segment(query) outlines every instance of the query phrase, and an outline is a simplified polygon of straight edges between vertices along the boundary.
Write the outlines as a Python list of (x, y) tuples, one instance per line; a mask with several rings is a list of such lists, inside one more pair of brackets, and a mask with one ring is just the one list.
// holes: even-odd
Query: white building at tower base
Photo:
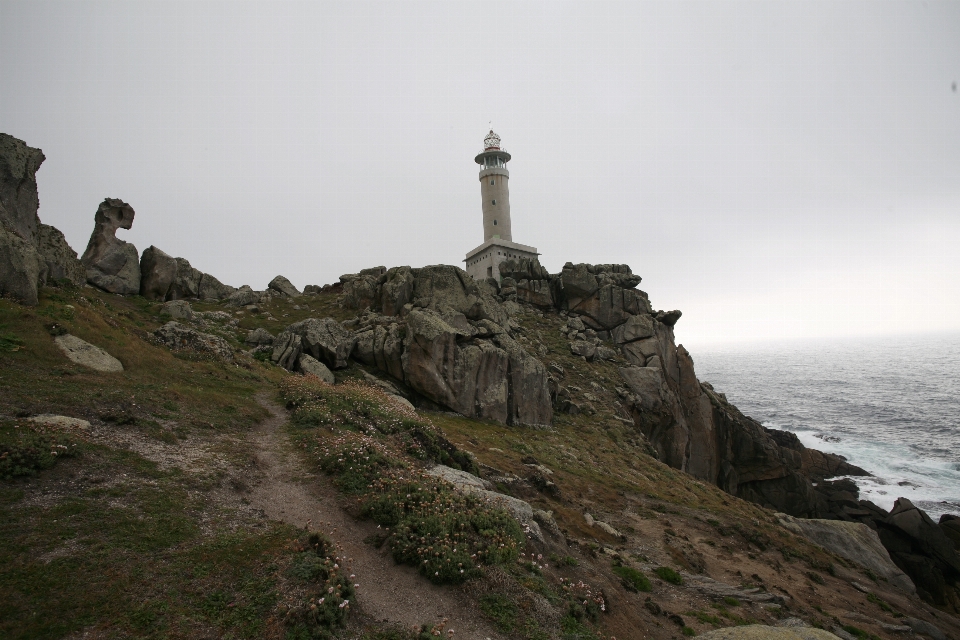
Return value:
[(540, 255), (535, 247), (520, 244), (496, 238), (485, 242), (468, 253), (465, 260), (467, 273), (475, 279), (480, 280), (491, 277), (500, 280), (500, 276), (498, 268), (500, 263), (508, 259), (515, 259), (524, 258), (532, 260)]

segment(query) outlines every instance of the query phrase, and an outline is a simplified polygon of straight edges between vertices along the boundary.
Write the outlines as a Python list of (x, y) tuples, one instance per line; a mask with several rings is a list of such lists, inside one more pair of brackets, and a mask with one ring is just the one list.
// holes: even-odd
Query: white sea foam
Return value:
[(850, 341), (830, 343), (818, 342), (755, 346), (740, 345), (727, 349), (694, 353), (698, 378), (709, 381), (739, 409), (768, 427), (795, 432), (805, 446), (845, 456), (850, 462), (872, 473), (872, 477), (853, 477), (861, 490), (861, 497), (889, 510), (898, 497), (906, 497), (926, 511), (936, 521), (942, 513), (960, 514), (960, 335)]

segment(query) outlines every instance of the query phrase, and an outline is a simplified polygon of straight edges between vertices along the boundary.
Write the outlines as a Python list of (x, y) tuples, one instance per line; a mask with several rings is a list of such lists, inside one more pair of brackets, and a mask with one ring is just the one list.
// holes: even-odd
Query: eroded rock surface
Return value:
[(218, 336), (200, 332), (175, 321), (171, 321), (157, 329), (154, 333), (158, 341), (174, 351), (191, 351), (202, 357), (209, 357), (228, 361), (233, 360), (233, 351), (228, 342)]
[(76, 363), (101, 372), (120, 372), (124, 370), (121, 362), (103, 349), (70, 334), (66, 334), (55, 337), (55, 342), (68, 359)]
[(86, 270), (86, 276), (89, 283), (108, 292), (124, 295), (137, 295), (140, 291), (140, 264), (138, 251), (134, 245), (116, 238), (117, 229), (131, 229), (135, 214), (131, 206), (119, 199), (107, 198), (100, 205), (95, 215), (95, 227), (81, 260)]

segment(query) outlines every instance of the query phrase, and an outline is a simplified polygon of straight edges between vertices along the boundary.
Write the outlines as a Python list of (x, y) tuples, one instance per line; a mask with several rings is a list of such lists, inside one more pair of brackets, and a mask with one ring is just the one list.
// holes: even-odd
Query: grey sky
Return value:
[(515, 159), (509, 164), (514, 241), (539, 247), (545, 267), (556, 273), (565, 261), (630, 263), (657, 308), (684, 310), (676, 336), (689, 347), (720, 341), (960, 330), (960, 52), (960, 2), (760, 2), (652, 3), (552, 2), (70, 3), (0, 1), (0, 129), (44, 150), (48, 159), (39, 172), (41, 219), (60, 228), (78, 253), (85, 248), (96, 207), (105, 196), (123, 198), (138, 212), (133, 229), (120, 235), (142, 250), (153, 244), (232, 284), (262, 288), (279, 272), (301, 286), (336, 281), (338, 275), (377, 265), (457, 263), (482, 240), (477, 154), (490, 121)]

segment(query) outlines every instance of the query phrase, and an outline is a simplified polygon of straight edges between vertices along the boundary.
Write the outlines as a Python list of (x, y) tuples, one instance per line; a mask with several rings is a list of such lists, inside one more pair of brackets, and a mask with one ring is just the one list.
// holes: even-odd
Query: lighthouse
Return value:
[(514, 243), (512, 238), (509, 193), (509, 181), (510, 175), (506, 165), (511, 159), (511, 155), (501, 147), (501, 138), (491, 130), (485, 138), (483, 151), (476, 155), (475, 162), (481, 166), (479, 177), (481, 188), (483, 230), (484, 234), (483, 243), (468, 253), (465, 258), (466, 270), (474, 279), (500, 278), (498, 267), (504, 260), (521, 258), (534, 259), (539, 255), (535, 247)]

